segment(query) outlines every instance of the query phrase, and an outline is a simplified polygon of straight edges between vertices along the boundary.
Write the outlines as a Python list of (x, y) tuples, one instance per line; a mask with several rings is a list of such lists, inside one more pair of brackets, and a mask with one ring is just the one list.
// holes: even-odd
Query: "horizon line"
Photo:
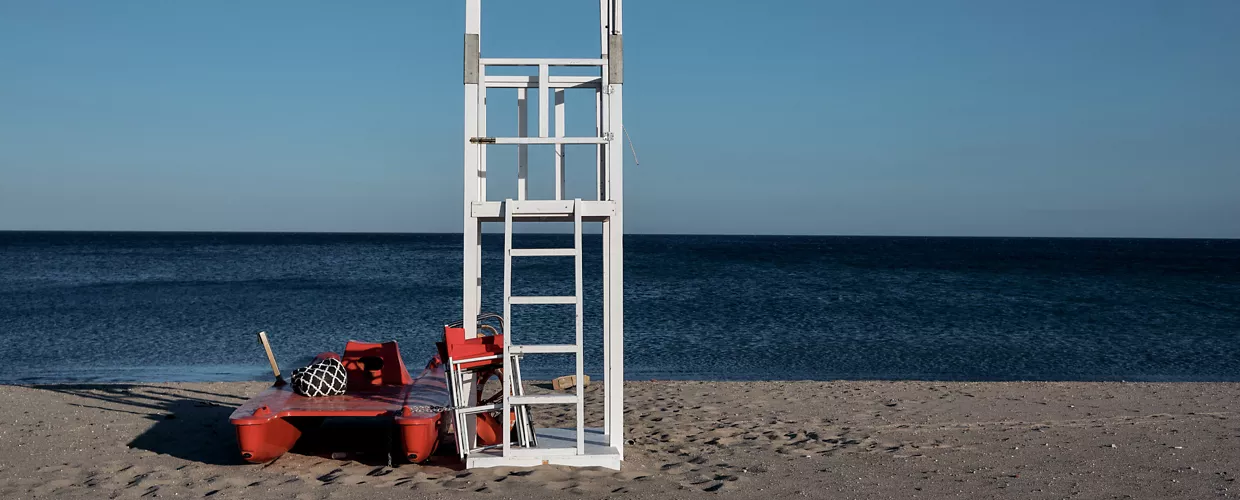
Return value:
[[(1177, 236), (1064, 236), (998, 235), (911, 235), (889, 234), (788, 234), (766, 233), (672, 233), (668, 232), (630, 233), (625, 232), (625, 236), (695, 236), (718, 237), (772, 237), (785, 238), (789, 237), (828, 238), (937, 238), (1002, 239), (1101, 239), (1124, 240), (1240, 240), (1240, 237)], [(250, 234), (315, 235), (463, 235), (463, 232), (432, 231), (308, 231), (286, 230), (123, 230), (101, 229), (97, 230), (23, 229), (0, 229), (0, 233), (78, 233), (167, 234), (216, 234), (227, 235)], [(516, 234), (537, 234), (541, 235), (562, 234), (573, 234), (570, 232), (517, 232)], [(599, 235), (602, 233), (583, 232), (583, 235)], [(482, 233), (502, 235), (503, 231)]]

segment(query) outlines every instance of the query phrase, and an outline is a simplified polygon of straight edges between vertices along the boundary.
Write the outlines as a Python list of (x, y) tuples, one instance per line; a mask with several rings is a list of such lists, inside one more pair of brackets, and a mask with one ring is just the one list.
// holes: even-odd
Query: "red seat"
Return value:
[[(346, 368), (349, 390), (371, 388), (381, 385), (407, 385), (413, 382), (401, 358), (398, 345), (395, 341), (380, 343), (368, 343), (349, 340), (346, 345), (341, 361)], [(382, 366), (375, 367), (376, 360)]]
[[(453, 360), (460, 360), (481, 357), (502, 355), (504, 338), (502, 334), (476, 337), (472, 339), (466, 339), (464, 328), (445, 327), (445, 354)], [(502, 360), (497, 359), (472, 362), (459, 365), (462, 369), (476, 368), (491, 365), (502, 365)]]

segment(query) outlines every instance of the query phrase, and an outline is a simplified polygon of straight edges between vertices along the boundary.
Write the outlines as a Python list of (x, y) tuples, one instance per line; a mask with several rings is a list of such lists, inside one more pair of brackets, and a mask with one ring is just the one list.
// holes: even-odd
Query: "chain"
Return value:
[[(409, 406), (411, 413), (443, 413), (453, 411), (458, 409), (471, 408), (467, 405), (453, 406), (432, 406), (421, 405), (417, 406)], [(495, 410), (491, 410), (492, 413), (495, 413)]]
[(386, 434), (387, 468), (393, 468), (393, 435), (396, 429), (390, 426)]
[(452, 411), (460, 408), (464, 408), (467, 406), (434, 406), (421, 405), (417, 406), (409, 406), (412, 413), (442, 413)]

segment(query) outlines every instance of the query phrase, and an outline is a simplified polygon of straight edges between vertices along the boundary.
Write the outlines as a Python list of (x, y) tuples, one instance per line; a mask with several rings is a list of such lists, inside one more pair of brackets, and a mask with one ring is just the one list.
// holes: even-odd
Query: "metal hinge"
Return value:
[(470, 139), (470, 143), (481, 144), (492, 144), (496, 143), (496, 138), (492, 137), (474, 137)]
[(615, 140), (615, 134), (612, 132), (607, 132), (603, 134), (603, 138), (610, 142)]

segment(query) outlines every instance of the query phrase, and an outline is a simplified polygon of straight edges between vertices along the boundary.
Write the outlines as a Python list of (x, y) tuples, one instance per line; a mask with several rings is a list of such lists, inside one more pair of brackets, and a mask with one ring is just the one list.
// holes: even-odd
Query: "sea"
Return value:
[[(1240, 240), (632, 235), (625, 238), (624, 315), (625, 378), (631, 380), (786, 380), (889, 379), (1001, 381), (1240, 381)], [(173, 233), (137, 232), (0, 232), (0, 383), (211, 381), (264, 380), (273, 377), (255, 333), (265, 330), (285, 375), (322, 351), (340, 351), (348, 340), (398, 342), (406, 365), (416, 372), (433, 354), (445, 324), (461, 319), (461, 234)], [(575, 331), (572, 305), (520, 305), (507, 320), (508, 332), (519, 343), (570, 343)], [(601, 377), (601, 237), (586, 234), (584, 259), (586, 372)], [(513, 294), (572, 295), (574, 282), (573, 258), (519, 258), (513, 265)], [(483, 236), (484, 311), (502, 313), (502, 234)], [(525, 379), (544, 379), (573, 372), (571, 355), (530, 356), (522, 363)], [(517, 247), (571, 247), (569, 234), (517, 234)]]

